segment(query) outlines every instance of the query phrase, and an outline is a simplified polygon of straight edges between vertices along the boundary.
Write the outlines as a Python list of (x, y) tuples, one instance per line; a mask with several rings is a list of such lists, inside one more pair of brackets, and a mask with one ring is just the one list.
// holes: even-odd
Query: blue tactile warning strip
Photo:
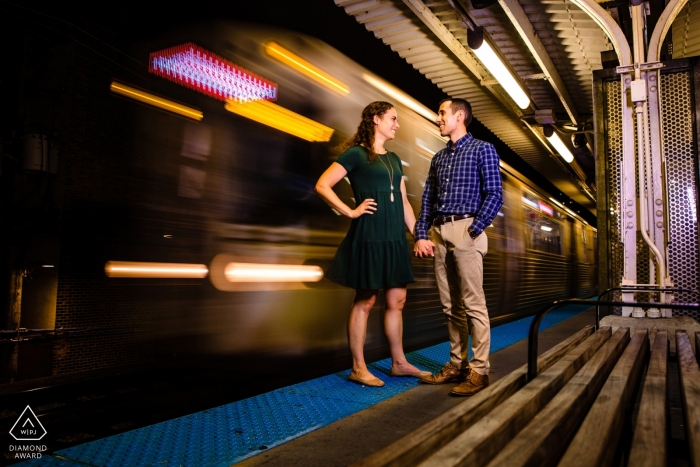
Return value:
[[(140, 467), (161, 465), (176, 466), (225, 467), (257, 454), (360, 411), (419, 385), (416, 378), (394, 377), (389, 375), (390, 358), (369, 365), (371, 370), (387, 383), (381, 388), (364, 387), (349, 381), (347, 370), (208, 410), (59, 451), (51, 455), (21, 463), (28, 466), (72, 467), (85, 466), (114, 467), (120, 466)], [(495, 352), (526, 338), (532, 317), (492, 328), (491, 353)], [(407, 354), (409, 361), (420, 368), (438, 372), (449, 358), (449, 344), (445, 342), (431, 347)], [(548, 314), (541, 323), (541, 331), (584, 311), (586, 307), (567, 307)]]

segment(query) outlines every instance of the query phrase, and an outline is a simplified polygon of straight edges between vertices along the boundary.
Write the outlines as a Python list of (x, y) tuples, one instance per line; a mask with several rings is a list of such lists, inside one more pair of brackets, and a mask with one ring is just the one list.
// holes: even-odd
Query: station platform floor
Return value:
[[(454, 384), (438, 385), (420, 384), (416, 387), (350, 416), (238, 463), (237, 467), (263, 466), (268, 467), (321, 465), (331, 467), (349, 466), (390, 444), (445, 412), (466, 399), (449, 395)], [(576, 314), (540, 332), (539, 353), (544, 352), (589, 325), (595, 324), (595, 309)], [(527, 338), (523, 339), (490, 355), (490, 383), (494, 382), (521, 366), (527, 363)], [(493, 328), (492, 334), (497, 335), (500, 328)]]
[[(30, 466), (136, 466), (158, 465), (212, 467), (236, 465), (245, 466), (306, 466), (310, 465), (339, 466), (351, 465), (412, 431), (464, 400), (460, 397), (449, 396), (452, 384), (435, 386), (420, 384), (416, 378), (389, 377), (388, 372), (390, 363), (388, 359), (370, 364), (372, 371), (387, 383), (383, 388), (362, 387), (347, 380), (347, 370), (204, 411), (64, 449), (17, 465)], [(490, 380), (494, 382), (525, 363), (527, 359), (527, 331), (532, 318), (523, 319), (493, 328)], [(547, 350), (584, 327), (595, 323), (595, 312), (578, 306), (551, 312), (541, 324), (539, 352)], [(421, 368), (437, 372), (448, 358), (447, 342), (407, 354), (409, 361)]]

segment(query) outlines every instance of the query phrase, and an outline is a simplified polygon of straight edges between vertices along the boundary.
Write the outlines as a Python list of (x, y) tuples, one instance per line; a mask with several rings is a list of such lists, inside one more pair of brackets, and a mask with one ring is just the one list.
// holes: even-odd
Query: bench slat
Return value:
[(611, 446), (616, 446), (620, 438), (624, 422), (624, 416), (626, 408), (631, 402), (636, 385), (648, 356), (649, 350), (648, 332), (644, 330), (637, 330), (633, 336), (630, 343), (608, 378), (595, 401), (558, 464), (560, 466), (591, 467), (608, 466), (612, 464), (615, 451)]
[(679, 365), (681, 385), (681, 389), (686, 427), (687, 440), (689, 448), (690, 460), (691, 465), (695, 467), (700, 467), (700, 370), (696, 361), (688, 335), (685, 331), (676, 330), (676, 337), (677, 353)]
[(601, 327), (596, 333), (564, 356), (550, 368), (542, 373), (505, 401), (498, 407), (452, 440), (421, 464), (422, 467), (441, 467), (484, 464), (491, 460), (556, 394), (597, 351), (611, 336), (611, 327)]
[(647, 333), (643, 331), (635, 333), (633, 342), (628, 346), (630, 342), (629, 328), (619, 328), (614, 334), (588, 362), (571, 379), (562, 389), (515, 437), (488, 465), (492, 467), (506, 465), (510, 467), (541, 466), (555, 465), (557, 460), (575, 434), (606, 380), (621, 357), (634, 360), (640, 352)]
[[(438, 417), (386, 447), (359, 461), (353, 467), (401, 467), (415, 466), (428, 455), (441, 447), (493, 409), (525, 385), (527, 380), (527, 363), (480, 392), (457, 405)], [(538, 357), (538, 371), (546, 371), (564, 355), (587, 339), (594, 333), (594, 326), (588, 326)]]
[(667, 331), (661, 330), (656, 333), (649, 364), (643, 386), (641, 399), (634, 431), (628, 465), (651, 466), (666, 465), (667, 453), (666, 429), (667, 423), (666, 409), (667, 391), (667, 368), (669, 341)]

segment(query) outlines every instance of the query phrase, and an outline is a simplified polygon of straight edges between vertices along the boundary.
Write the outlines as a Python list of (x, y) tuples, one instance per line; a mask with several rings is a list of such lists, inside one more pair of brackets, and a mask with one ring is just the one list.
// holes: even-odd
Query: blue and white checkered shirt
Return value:
[(503, 203), (502, 185), (499, 167), (499, 157), (493, 145), (475, 138), (469, 133), (457, 140), (453, 150), (451, 141), (448, 141), (447, 148), (440, 151), (433, 157), (422, 197), (422, 206), (415, 228), (415, 240), (428, 239), (427, 231), (436, 217), (455, 215), (475, 214), (475, 218), (470, 228), (478, 234), (491, 224)]

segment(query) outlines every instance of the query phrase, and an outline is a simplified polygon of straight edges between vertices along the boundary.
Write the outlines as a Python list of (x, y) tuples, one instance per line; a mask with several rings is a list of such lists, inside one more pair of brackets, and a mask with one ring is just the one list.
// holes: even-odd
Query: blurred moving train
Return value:
[[(402, 157), (409, 200), (418, 214), (423, 187), (432, 156), (446, 144), (434, 123), (435, 113), (319, 40), (286, 31), (252, 25), (209, 24), (170, 36), (148, 46), (151, 52), (190, 41), (278, 85), (277, 105), (334, 130), (328, 142), (311, 142), (260, 123), (264, 115), (243, 116), (226, 110), (224, 102), (164, 80), (158, 90), (159, 94), (202, 110), (201, 121), (182, 119), (123, 98), (120, 105), (133, 107), (134, 124), (124, 133), (130, 182), (129, 232), (122, 245), (111, 249), (109, 260), (205, 264), (209, 278), (175, 280), (169, 296), (161, 297), (152, 314), (151, 331), (163, 342), (176, 343), (178, 349), (197, 353), (300, 356), (319, 354), (347, 360), (346, 322), (354, 291), (327, 281), (269, 281), (262, 279), (232, 282), (226, 271), (230, 264), (327, 265), (351, 222), (333, 211), (314, 193), (314, 182), (338, 155), (337, 145), (355, 131), (362, 108), (371, 101), (386, 100), (395, 104), (401, 126), (389, 148)], [(494, 325), (525, 316), (552, 300), (596, 294), (597, 230), (543, 192), (503, 162), (502, 173), (505, 203), (488, 230), (489, 250), (484, 266), (486, 301)], [(410, 285), (404, 316), (404, 341), (407, 349), (421, 348), (448, 338), (430, 262), (412, 257), (417, 281)], [(368, 358), (387, 356), (382, 328), (383, 304), (380, 299), (370, 318), (366, 347)], [(340, 85), (327, 86), (269, 52), (270, 43), (335, 82)], [(340, 182), (335, 190), (347, 205), (354, 205), (349, 183)], [(157, 279), (114, 279), (138, 286), (157, 283)]]

